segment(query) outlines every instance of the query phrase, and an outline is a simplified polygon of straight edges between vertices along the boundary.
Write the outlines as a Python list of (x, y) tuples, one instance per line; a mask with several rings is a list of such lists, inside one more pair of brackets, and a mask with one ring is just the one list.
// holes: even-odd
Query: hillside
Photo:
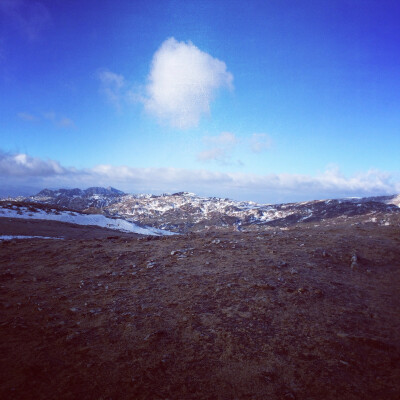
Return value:
[(300, 223), (284, 229), (272, 228), (265, 232), (228, 232), (133, 238), (122, 232), (110, 238), (57, 240), (14, 240), (0, 242), (1, 319), (0, 342), (2, 381), (0, 397), (10, 399), (94, 399), (200, 399), (315, 400), (320, 399), (397, 400), (400, 395), (400, 313), (400, 221), (396, 213), (388, 225), (362, 221), (362, 216), (351, 217), (351, 221), (337, 218), (335, 224)]
[(272, 227), (286, 227), (299, 223), (317, 222), (333, 220), (338, 217), (345, 218), (359, 216), (374, 218), (380, 223), (388, 223), (385, 216), (400, 213), (400, 196), (396, 195), (365, 198), (333, 199), (272, 205), (273, 204), (259, 204), (252, 202), (240, 202), (228, 199), (200, 197), (192, 193), (182, 192), (157, 196), (141, 194), (139, 195), (125, 194), (113, 188), (90, 188), (85, 190), (77, 189), (62, 189), (55, 191), (45, 189), (36, 195), (20, 200), (41, 204), (54, 205), (91, 213), (99, 213), (116, 218), (121, 218), (142, 225), (178, 233), (199, 232), (214, 230), (249, 231), (263, 231)]

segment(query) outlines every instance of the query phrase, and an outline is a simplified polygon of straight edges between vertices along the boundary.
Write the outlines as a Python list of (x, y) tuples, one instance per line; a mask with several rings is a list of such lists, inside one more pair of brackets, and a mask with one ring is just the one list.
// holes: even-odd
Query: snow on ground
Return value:
[(61, 240), (64, 238), (56, 237), (37, 236), (36, 236), (14, 235), (0, 235), (0, 241), (3, 240), (22, 239), (30, 239), (34, 238), (43, 239), (56, 239)]
[(146, 235), (157, 235), (155, 236), (171, 235), (176, 234), (169, 231), (148, 227), (141, 227), (131, 222), (121, 219), (108, 218), (103, 215), (95, 214), (82, 214), (74, 212), (64, 211), (55, 211), (47, 213), (43, 210), (32, 211), (27, 209), (26, 207), (21, 207), (17, 209), (1, 208), (0, 206), (0, 217), (18, 218), (27, 219), (35, 219), (50, 220), (62, 222), (66, 222), (79, 225), (93, 225), (125, 232), (129, 232)]
[(385, 203), (389, 204), (392, 204), (397, 206), (400, 207), (400, 194), (396, 196), (395, 196), (390, 200)]

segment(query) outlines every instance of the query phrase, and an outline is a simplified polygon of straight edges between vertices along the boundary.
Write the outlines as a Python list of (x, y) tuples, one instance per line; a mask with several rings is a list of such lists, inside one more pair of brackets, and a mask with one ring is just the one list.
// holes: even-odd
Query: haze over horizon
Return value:
[(267, 203), (286, 202), (330, 198), (392, 194), (400, 192), (400, 115), (399, 111), (400, 97), (400, 4), (395, 1), (372, 1), (340, 0), (334, 2), (306, 1), (182, 1), (60, 1), (0, 0), (0, 195), (33, 194), (44, 188), (86, 188), (90, 186), (111, 186), (128, 193), (193, 192), (202, 196), (213, 196)]

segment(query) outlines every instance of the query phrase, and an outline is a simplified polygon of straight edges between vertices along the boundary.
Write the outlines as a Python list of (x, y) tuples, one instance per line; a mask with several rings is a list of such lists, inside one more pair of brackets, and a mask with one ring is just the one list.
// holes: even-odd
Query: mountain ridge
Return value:
[(370, 219), (379, 214), (382, 223), (386, 223), (385, 216), (400, 213), (400, 195), (378, 196), (359, 198), (353, 198), (318, 200), (293, 203), (269, 204), (261, 204), (250, 201), (237, 201), (226, 198), (210, 197), (202, 197), (190, 192), (178, 192), (171, 194), (165, 193), (161, 195), (143, 194), (127, 194), (115, 188), (90, 187), (84, 190), (80, 189), (62, 189), (54, 190), (44, 189), (35, 195), (21, 199), (28, 202), (55, 205), (89, 213), (100, 213), (111, 217), (122, 218), (128, 221), (160, 229), (166, 229), (177, 233), (202, 232), (215, 229), (240, 231), (257, 230), (263, 230), (275, 227), (284, 228), (299, 223), (316, 223), (337, 218), (349, 218), (357, 216), (364, 216)]

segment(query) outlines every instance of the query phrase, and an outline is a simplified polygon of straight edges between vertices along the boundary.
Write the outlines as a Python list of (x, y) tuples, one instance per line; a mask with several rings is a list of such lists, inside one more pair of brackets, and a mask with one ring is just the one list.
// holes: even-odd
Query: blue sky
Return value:
[(269, 202), (308, 200), (318, 198), (383, 194), (400, 191), (400, 26), (400, 2), (380, 0), (292, 1), (287, 0), (241, 1), (158, 1), (54, 0), (50, 1), (0, 0), (0, 171), (1, 195), (34, 192), (44, 187), (85, 187), (93, 185), (111, 185), (129, 192), (171, 192), (186, 189), (200, 194)]

